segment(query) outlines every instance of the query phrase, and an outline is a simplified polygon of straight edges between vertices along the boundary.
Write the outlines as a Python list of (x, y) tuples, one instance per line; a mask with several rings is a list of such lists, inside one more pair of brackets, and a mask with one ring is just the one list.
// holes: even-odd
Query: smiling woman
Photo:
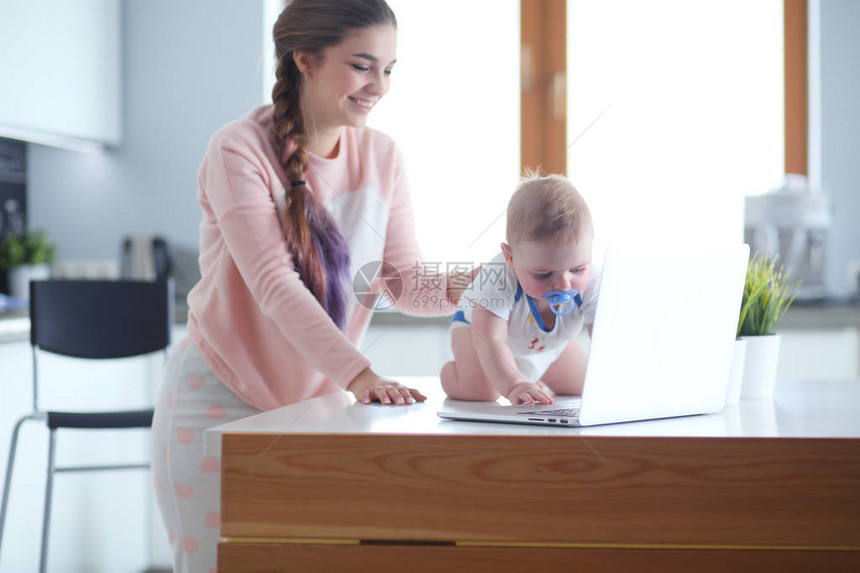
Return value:
[(341, 43), (327, 50), (325, 56), (306, 50), (297, 50), (295, 56), (296, 63), (305, 78), (303, 109), (307, 115), (314, 118), (316, 124), (309, 127), (321, 137), (319, 141), (320, 148), (311, 150), (320, 155), (330, 154), (338, 139), (340, 125), (363, 127), (371, 110), (388, 91), (391, 71), (396, 61), (396, 48), (397, 30), (392, 24), (370, 27), (349, 32)]
[[(153, 424), (153, 467), (157, 497), (173, 549), (175, 571), (214, 571), (218, 538), (220, 459), (204, 456), (204, 429), (255, 413), (346, 389), (360, 402), (405, 406), (425, 399), (421, 393), (376, 373), (358, 347), (370, 320), (373, 305), (360, 304), (349, 290), (358, 271), (370, 265), (397, 275), (404, 287), (394, 306), (409, 314), (450, 315), (457, 292), (445, 275), (426, 271), (415, 236), (411, 202), (400, 151), (390, 137), (364, 126), (369, 112), (387, 92), (397, 49), (396, 18), (384, 0), (293, 0), (279, 17), (272, 30), (278, 63), (271, 105), (262, 106), (220, 129), (212, 138), (199, 170), (201, 279), (188, 296), (188, 339), (177, 345), (168, 362)], [(363, 294), (381, 295), (388, 277), (384, 273), (367, 281)]]

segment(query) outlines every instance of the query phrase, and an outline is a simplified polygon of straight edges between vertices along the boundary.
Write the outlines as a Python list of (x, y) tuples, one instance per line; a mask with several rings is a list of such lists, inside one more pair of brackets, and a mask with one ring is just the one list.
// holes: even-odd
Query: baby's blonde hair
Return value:
[(589, 208), (583, 198), (566, 177), (559, 175), (542, 176), (534, 172), (526, 172), (508, 203), (506, 236), (509, 244), (524, 240), (553, 242), (557, 244), (578, 241), (587, 232), (593, 232), (592, 220)]

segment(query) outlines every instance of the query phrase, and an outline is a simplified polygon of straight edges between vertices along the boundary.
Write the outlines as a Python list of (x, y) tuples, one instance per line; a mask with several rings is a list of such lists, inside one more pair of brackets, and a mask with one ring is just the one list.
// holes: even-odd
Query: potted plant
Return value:
[(770, 258), (757, 252), (749, 262), (745, 283), (737, 331), (738, 339), (745, 342), (745, 354), (743, 360), (743, 381), (740, 396), (744, 399), (763, 399), (772, 398), (775, 384), (780, 342), (780, 335), (775, 333), (775, 325), (794, 301), (800, 286), (800, 280), (788, 284), (788, 274), (782, 265), (777, 268), (777, 257)]
[(56, 247), (48, 241), (47, 235), (44, 231), (32, 232), (25, 231), (23, 235), (18, 235), (10, 233), (0, 240), (0, 269), (6, 272), (8, 294), (14, 297), (25, 298), (29, 296), (29, 281), (34, 280), (47, 279), (50, 275), (50, 265), (56, 253)]

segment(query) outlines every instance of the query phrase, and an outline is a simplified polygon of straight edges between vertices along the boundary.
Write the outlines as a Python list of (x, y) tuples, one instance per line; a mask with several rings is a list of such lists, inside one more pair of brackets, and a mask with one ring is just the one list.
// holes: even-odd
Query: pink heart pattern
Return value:
[(201, 389), (205, 384), (206, 379), (203, 375), (195, 374), (190, 374), (186, 377), (186, 381), (189, 387), (192, 391), (196, 391)]
[(221, 469), (221, 465), (219, 459), (215, 457), (208, 457), (203, 460), (200, 468), (202, 472), (207, 473), (220, 473)]
[(187, 538), (183, 538), (182, 541), (183, 547), (186, 553), (191, 554), (196, 553), (199, 547), (199, 543), (195, 540)]
[(226, 417), (227, 413), (224, 407), (220, 405), (216, 405), (208, 409), (205, 415), (210, 418), (222, 419)]
[(207, 515), (205, 520), (205, 524), (207, 528), (218, 528), (220, 524), (220, 514), (217, 512), (212, 512)]
[(180, 484), (175, 484), (174, 489), (177, 494), (182, 499), (187, 500), (192, 498), (194, 494), (194, 488), (192, 485)]
[(192, 429), (182, 428), (178, 428), (176, 433), (177, 439), (181, 444), (186, 445), (190, 444), (193, 439), (195, 435), (195, 431)]

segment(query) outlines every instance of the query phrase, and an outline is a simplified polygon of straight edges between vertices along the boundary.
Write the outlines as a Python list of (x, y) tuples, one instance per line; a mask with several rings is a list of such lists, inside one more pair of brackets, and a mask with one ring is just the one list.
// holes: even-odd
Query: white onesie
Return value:
[(508, 334), (507, 343), (512, 352), (519, 370), (527, 381), (535, 383), (558, 357), (571, 339), (575, 337), (584, 326), (593, 323), (597, 304), (600, 278), (599, 268), (593, 267), (589, 285), (581, 295), (582, 305), (575, 308), (570, 314), (563, 316), (556, 315), (553, 329), (546, 329), (534, 299), (524, 293), (512, 268), (505, 263), (504, 254), (501, 253), (482, 266), (481, 271), (464, 293), (458, 305), (458, 311), (451, 320), (452, 328), (471, 324), (473, 308), (481, 307), (508, 321)]

